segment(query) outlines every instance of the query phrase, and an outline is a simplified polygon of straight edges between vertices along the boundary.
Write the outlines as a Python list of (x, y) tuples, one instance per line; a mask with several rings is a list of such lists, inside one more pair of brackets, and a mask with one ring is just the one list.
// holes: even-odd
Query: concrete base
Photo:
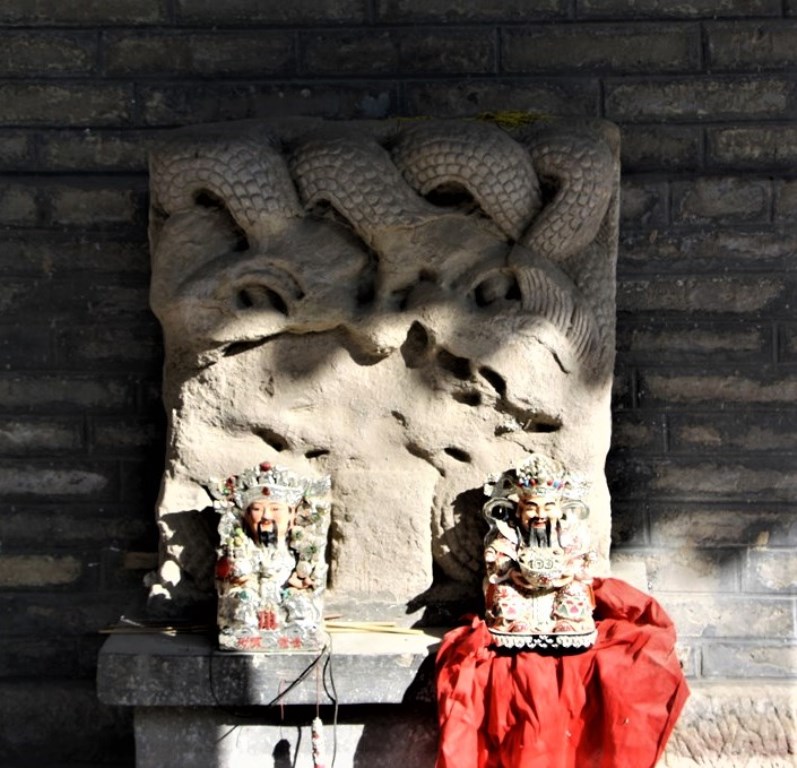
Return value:
[[(215, 650), (210, 637), (112, 636), (101, 651), (98, 670), (98, 693), (104, 703), (134, 707), (137, 768), (262, 768), (312, 764), (310, 725), (320, 701), (328, 767), (336, 744), (335, 768), (433, 768), (437, 737), (434, 701), (433, 659), (442, 630), (413, 635), (358, 633), (334, 635), (331, 666), (309, 654), (279, 655), (225, 653)], [(690, 682), (692, 693), (660, 765), (670, 768), (793, 768), (797, 763), (797, 701), (794, 684), (786, 681), (720, 682)], [(268, 705), (304, 673), (303, 680), (287, 692), (281, 704)], [(325, 689), (338, 699), (337, 723), (334, 727), (335, 713)]]

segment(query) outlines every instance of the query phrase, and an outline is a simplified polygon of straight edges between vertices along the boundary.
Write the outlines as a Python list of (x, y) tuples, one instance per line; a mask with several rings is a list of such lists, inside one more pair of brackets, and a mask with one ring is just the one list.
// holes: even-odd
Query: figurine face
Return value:
[(252, 502), (247, 509), (246, 514), (247, 521), (252, 531), (257, 532), (261, 535), (273, 534), (280, 538), (285, 535), (293, 521), (293, 511), (287, 503), (283, 501), (265, 499)]
[(519, 501), (518, 510), (517, 514), (519, 523), (524, 531), (528, 531), (530, 526), (535, 522), (558, 519), (561, 515), (561, 511), (559, 503), (549, 497), (537, 496), (523, 496)]

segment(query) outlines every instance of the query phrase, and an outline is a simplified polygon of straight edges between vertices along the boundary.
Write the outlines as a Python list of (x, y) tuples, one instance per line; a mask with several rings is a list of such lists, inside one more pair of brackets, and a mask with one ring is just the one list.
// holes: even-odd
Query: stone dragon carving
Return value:
[[(597, 538), (606, 557), (609, 506), (601, 468), (608, 445), (608, 400), (614, 349), (617, 165), (616, 133), (604, 124), (528, 123), (511, 132), (485, 121), (412, 120), (360, 125), (300, 120), (214, 129), (195, 135), (179, 134), (151, 156), (152, 307), (164, 327), (166, 346), (164, 397), (170, 416), (170, 447), (159, 510), (165, 558), (152, 593), (171, 599), (188, 582), (201, 593), (208, 576), (184, 556), (185, 540), (199, 537), (182, 513), (203, 508), (195, 481), (269, 448), (300, 465), (319, 464), (331, 474), (339, 511), (333, 515), (332, 589), (406, 601), (432, 584), (432, 559), (453, 582), (473, 584), (478, 578), (481, 538), (477, 487), (482, 476), (532, 449), (553, 452), (595, 480), (591, 508), (604, 511)], [(384, 543), (397, 514), (410, 509), (407, 532)], [(381, 566), (371, 555), (377, 540), (382, 551)], [(591, 414), (574, 414), (575, 403)]]

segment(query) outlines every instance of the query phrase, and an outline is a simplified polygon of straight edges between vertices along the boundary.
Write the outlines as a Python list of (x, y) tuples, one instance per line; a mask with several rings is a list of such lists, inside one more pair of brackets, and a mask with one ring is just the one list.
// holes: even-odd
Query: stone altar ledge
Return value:
[[(318, 653), (235, 653), (219, 651), (213, 636), (181, 635), (134, 635), (110, 636), (100, 652), (97, 677), (99, 697), (105, 704), (142, 707), (241, 706), (264, 706), (271, 703), (312, 664)], [(364, 631), (333, 633), (331, 644), (331, 672), (339, 704), (396, 704), (418, 699), (429, 701), (433, 691), (433, 658), (446, 628), (424, 630), (422, 634), (405, 634)], [(281, 699), (282, 704), (316, 704), (317, 678), (323, 669), (325, 659), (320, 659), (318, 673), (312, 672)], [(323, 692), (322, 704), (330, 703)]]

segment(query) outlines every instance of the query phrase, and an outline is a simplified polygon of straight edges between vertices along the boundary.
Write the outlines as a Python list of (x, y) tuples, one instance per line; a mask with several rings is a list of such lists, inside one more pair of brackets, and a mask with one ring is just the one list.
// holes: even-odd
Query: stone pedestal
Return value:
[[(135, 707), (136, 768), (253, 768), (290, 766), (311, 764), (311, 723), (317, 712), (321, 714), (328, 766), (335, 750), (335, 766), (432, 766), (437, 742), (433, 679), (433, 659), (442, 631), (412, 635), (359, 632), (333, 635), (331, 656), (306, 653), (276, 655), (227, 653), (216, 650), (212, 638), (203, 636), (125, 635), (110, 637), (99, 656), (98, 693), (104, 703)], [(268, 705), (304, 674), (304, 678), (287, 692), (279, 704)], [(338, 700), (337, 713), (329, 694)]]
[[(313, 663), (314, 654), (274, 655), (217, 652), (211, 638), (191, 636), (113, 636), (99, 653), (98, 692), (103, 703), (135, 708), (136, 768), (280, 768), (312, 764), (310, 723), (315, 716), (319, 686), (328, 766), (336, 743), (335, 768), (433, 768), (437, 744), (437, 721), (433, 695), (433, 660), (443, 629), (413, 636), (360, 633), (333, 636), (332, 672), (314, 669), (283, 698), (283, 705), (266, 706)], [(691, 695), (660, 764), (662, 768), (789, 768), (794, 765), (795, 707), (793, 683), (772, 681), (690, 681)], [(337, 716), (323, 689), (333, 681), (339, 705)]]

